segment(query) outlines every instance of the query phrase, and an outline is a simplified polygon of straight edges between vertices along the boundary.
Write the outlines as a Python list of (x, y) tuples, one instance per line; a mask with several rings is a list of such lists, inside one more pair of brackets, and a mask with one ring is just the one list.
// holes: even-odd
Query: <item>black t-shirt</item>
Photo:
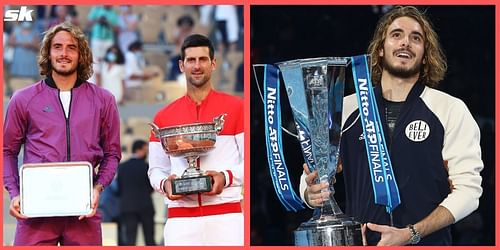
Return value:
[(402, 108), (405, 103), (404, 101), (402, 102), (395, 102), (384, 99), (385, 105), (385, 111), (386, 122), (388, 126), (390, 132), (389, 136), (392, 137), (396, 123)]

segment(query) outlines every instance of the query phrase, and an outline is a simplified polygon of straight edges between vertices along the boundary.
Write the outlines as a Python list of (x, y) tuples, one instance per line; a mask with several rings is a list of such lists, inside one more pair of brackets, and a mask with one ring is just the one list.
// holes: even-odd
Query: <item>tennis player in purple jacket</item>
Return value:
[[(18, 221), (13, 245), (102, 245), (101, 224), (101, 216), (96, 212), (100, 193), (112, 180), (121, 157), (120, 141), (119, 117), (114, 98), (111, 93), (87, 81), (92, 74), (92, 54), (85, 36), (79, 28), (68, 23), (62, 23), (47, 31), (43, 40), (39, 60), (40, 74), (46, 78), (14, 93), (8, 105), (4, 124), (3, 159), (4, 184), (9, 193), (11, 201), (9, 211)], [(81, 216), (27, 218), (20, 213), (18, 155), (23, 144), (24, 154), (23, 163), (88, 161), (95, 167), (92, 211), (89, 215)]]

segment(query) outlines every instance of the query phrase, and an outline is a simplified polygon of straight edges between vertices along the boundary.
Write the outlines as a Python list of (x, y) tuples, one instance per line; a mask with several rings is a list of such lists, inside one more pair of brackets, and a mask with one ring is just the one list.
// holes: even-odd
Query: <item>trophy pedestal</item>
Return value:
[(352, 217), (342, 216), (325, 216), (324, 218), (316, 219), (312, 219), (303, 223), (294, 231), (295, 243), (296, 246), (362, 246), (363, 244), (362, 240), (361, 223), (354, 221)]
[(172, 195), (184, 195), (196, 193), (207, 192), (211, 191), (212, 187), (212, 177), (210, 176), (204, 175), (204, 171), (200, 170), (196, 163), (199, 156), (196, 152), (189, 152), (184, 155), (188, 163), (188, 168), (184, 172), (180, 178), (172, 180)]
[(211, 191), (212, 187), (212, 180), (211, 176), (201, 176), (197, 177), (193, 177), (181, 178), (172, 180), (172, 195), (184, 195), (196, 193), (207, 192)]

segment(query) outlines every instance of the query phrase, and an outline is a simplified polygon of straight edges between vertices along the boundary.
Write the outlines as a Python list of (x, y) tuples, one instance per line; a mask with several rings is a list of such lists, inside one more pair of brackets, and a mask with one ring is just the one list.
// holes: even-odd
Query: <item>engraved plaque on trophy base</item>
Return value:
[(212, 176), (199, 176), (197, 177), (188, 177), (176, 179), (172, 180), (172, 195), (184, 195), (196, 193), (207, 192), (211, 191), (212, 187)]

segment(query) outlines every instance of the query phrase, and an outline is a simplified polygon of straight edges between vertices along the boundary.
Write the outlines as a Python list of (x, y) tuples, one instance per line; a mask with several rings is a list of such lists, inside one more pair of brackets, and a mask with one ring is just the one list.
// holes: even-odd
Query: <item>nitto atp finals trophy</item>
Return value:
[(321, 192), (330, 192), (330, 198), (324, 201), (323, 206), (315, 211), (313, 218), (303, 223), (294, 232), (296, 246), (327, 246), (362, 245), (361, 224), (342, 212), (334, 199), (333, 178), (336, 172), (340, 143), (342, 111), (346, 70), (351, 61), (351, 57), (324, 57), (322, 58), (302, 59), (276, 63), (277, 67), (273, 65), (254, 65), (254, 69), (259, 66), (264, 67), (264, 97), (266, 128), (266, 139), (269, 165), (274, 186), (280, 200), (288, 211), (296, 211), (303, 208), (302, 202), (292, 189), (290, 185), (281, 147), (281, 130), (279, 92), (279, 71), (285, 83), (286, 90), (293, 113), (304, 158), (310, 171), (318, 170), (318, 182), (331, 182), (328, 189)]

